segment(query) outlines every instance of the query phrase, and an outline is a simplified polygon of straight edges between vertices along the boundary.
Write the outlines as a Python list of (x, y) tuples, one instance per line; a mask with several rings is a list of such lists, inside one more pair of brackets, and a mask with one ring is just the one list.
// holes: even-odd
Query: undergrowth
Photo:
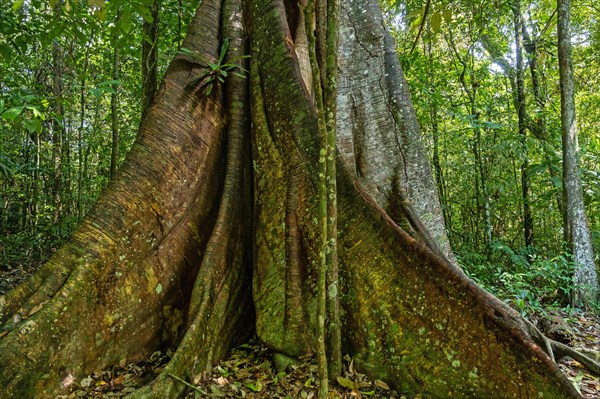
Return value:
[(569, 308), (569, 300), (574, 288), (573, 279), (574, 264), (571, 255), (565, 252), (553, 256), (541, 255), (532, 247), (515, 250), (500, 242), (496, 242), (492, 245), (488, 256), (472, 252), (464, 252), (457, 254), (459, 263), (468, 276), (486, 290), (508, 303), (523, 315), (542, 314), (549, 308)]

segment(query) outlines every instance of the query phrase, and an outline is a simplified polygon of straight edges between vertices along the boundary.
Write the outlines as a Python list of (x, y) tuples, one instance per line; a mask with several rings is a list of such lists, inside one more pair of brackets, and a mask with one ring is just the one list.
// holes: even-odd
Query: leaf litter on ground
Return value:
[[(295, 365), (284, 372), (276, 370), (271, 360), (272, 354), (268, 349), (253, 342), (250, 342), (232, 350), (228, 358), (217, 364), (210, 375), (206, 376), (194, 386), (199, 390), (190, 389), (185, 398), (256, 398), (309, 399), (318, 398), (317, 383), (318, 379), (317, 366), (313, 357), (304, 357)], [(172, 350), (154, 352), (146, 361), (136, 364), (130, 364), (108, 370), (101, 370), (79, 379), (73, 379), (69, 386), (69, 394), (61, 395), (55, 399), (92, 398), (116, 398), (123, 397), (150, 382), (159, 375), (173, 354)], [(331, 387), (330, 398), (380, 398), (419, 399), (404, 395), (390, 388), (385, 382), (378, 380), (373, 381), (356, 371), (350, 357), (346, 355), (344, 363), (344, 373)], [(574, 332), (574, 337), (570, 345), (579, 350), (600, 356), (600, 315), (592, 312), (587, 312), (571, 309), (558, 311)], [(567, 357), (557, 363), (585, 399), (600, 399), (600, 377), (590, 373), (579, 363)], [(7, 292), (34, 272), (36, 267), (16, 267), (0, 271), (0, 295)]]
[[(257, 399), (261, 398), (286, 399), (316, 399), (318, 395), (318, 374), (315, 356), (307, 356), (300, 358), (297, 364), (291, 366), (285, 371), (277, 371), (272, 361), (272, 351), (252, 341), (232, 350), (227, 358), (218, 363), (211, 372), (195, 383), (183, 380), (178, 376), (170, 376), (189, 388), (185, 399), (212, 398), (242, 398)], [(148, 383), (160, 373), (168, 362), (172, 354), (170, 350), (166, 352), (155, 352), (147, 361), (137, 364), (129, 364), (124, 367), (96, 372), (78, 381), (74, 380), (69, 394), (57, 396), (56, 399), (93, 398), (115, 398), (122, 397)], [(364, 375), (355, 370), (352, 360), (347, 355), (344, 360), (344, 373), (330, 389), (329, 398), (351, 399), (372, 398), (403, 399), (417, 399), (420, 397), (408, 397), (392, 389), (384, 382), (380, 380), (371, 381)]]

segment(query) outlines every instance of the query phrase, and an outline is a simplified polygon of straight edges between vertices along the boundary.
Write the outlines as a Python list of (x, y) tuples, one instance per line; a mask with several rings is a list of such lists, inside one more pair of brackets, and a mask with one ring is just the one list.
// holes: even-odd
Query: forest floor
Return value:
[[(313, 399), (318, 397), (318, 376), (315, 358), (304, 358), (285, 372), (277, 372), (271, 360), (271, 354), (269, 350), (252, 341), (232, 350), (229, 357), (215, 366), (212, 373), (193, 385), (183, 382), (189, 387), (186, 399), (207, 398), (250, 398)], [(98, 371), (78, 381), (74, 381), (69, 394), (60, 396), (55, 399), (88, 398), (119, 398), (152, 381), (169, 361), (172, 351), (168, 350), (163, 352), (157, 351), (145, 362), (137, 364), (130, 364), (124, 367)], [(350, 358), (345, 357), (343, 375), (330, 389), (330, 398), (375, 398), (420, 399), (421, 397), (407, 396), (390, 388), (382, 380), (371, 381), (355, 369)], [(575, 348), (600, 353), (600, 315), (573, 310), (569, 312), (562, 310), (552, 312), (553, 316), (565, 321), (569, 329), (569, 345)], [(600, 377), (591, 374), (577, 362), (569, 358), (565, 358), (559, 361), (559, 366), (586, 399), (600, 399)], [(0, 296), (23, 280), (33, 271), (32, 267), (0, 271)], [(178, 376), (171, 376), (177, 381)]]

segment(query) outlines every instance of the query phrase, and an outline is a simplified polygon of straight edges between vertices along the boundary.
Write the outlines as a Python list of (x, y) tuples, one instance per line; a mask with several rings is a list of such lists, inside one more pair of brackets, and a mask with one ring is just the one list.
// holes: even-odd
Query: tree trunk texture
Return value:
[[(178, 345), (174, 356), (157, 380), (132, 394), (130, 398), (177, 398), (187, 389), (170, 375), (196, 383), (218, 358), (254, 333), (284, 361), (314, 352), (316, 341), (316, 269), (319, 243), (316, 216), (319, 150), (323, 140), (319, 135), (314, 101), (304, 81), (294, 44), (298, 16), (284, 11), (296, 1), (251, 0), (244, 9), (240, 0), (203, 0), (183, 46), (205, 58), (216, 59), (223, 38), (231, 40), (227, 59), (250, 53), (250, 81), (231, 76), (208, 97), (202, 88), (187, 85), (204, 68), (191, 57), (179, 54), (170, 65), (133, 148), (117, 175), (72, 238), (35, 276), (0, 299), (0, 382), (7, 397), (52, 398), (92, 371), (143, 359), (162, 345)], [(363, 372), (389, 382), (407, 394), (436, 398), (581, 398), (543, 349), (538, 336), (517, 314), (469, 280), (452, 262), (430, 170), (427, 164), (407, 86), (375, 0), (342, 3), (338, 66), (337, 121), (338, 250), (343, 347)]]
[(153, 0), (149, 7), (149, 11), (153, 21), (144, 21), (143, 27), (141, 67), (142, 77), (142, 106), (141, 119), (144, 119), (153, 102), (157, 87), (157, 83), (158, 75), (157, 71), (158, 67), (158, 47), (159, 25), (159, 16), (161, 4), (161, 0)]
[(575, 115), (575, 91), (571, 50), (570, 0), (558, 0), (558, 20), (557, 24), (558, 34), (558, 48), (561, 98), (561, 121), (563, 160), (563, 184), (565, 241), (570, 244), (575, 264), (575, 273), (574, 277), (575, 289), (572, 301), (575, 306), (588, 306), (598, 302), (598, 281), (590, 232), (583, 200), (583, 194), (579, 166), (579, 155), (576, 120)]

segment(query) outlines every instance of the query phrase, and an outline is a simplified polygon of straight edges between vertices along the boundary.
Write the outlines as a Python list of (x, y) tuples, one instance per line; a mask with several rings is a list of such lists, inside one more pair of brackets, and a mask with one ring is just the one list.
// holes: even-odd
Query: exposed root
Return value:
[[(589, 356), (576, 349), (575, 349), (557, 341), (547, 338), (547, 340), (552, 349), (557, 360), (567, 356), (575, 360), (580, 363), (584, 366), (592, 373), (596, 375), (600, 376), (600, 363)], [(599, 354), (595, 353), (595, 357), (598, 358)]]
[(565, 357), (569, 357), (579, 362), (593, 374), (600, 376), (600, 362), (595, 359), (600, 359), (600, 354), (592, 351), (584, 351), (575, 349), (569, 346), (545, 336), (533, 323), (526, 319), (522, 318), (523, 327), (533, 339), (549, 356), (554, 362), (556, 362)]

